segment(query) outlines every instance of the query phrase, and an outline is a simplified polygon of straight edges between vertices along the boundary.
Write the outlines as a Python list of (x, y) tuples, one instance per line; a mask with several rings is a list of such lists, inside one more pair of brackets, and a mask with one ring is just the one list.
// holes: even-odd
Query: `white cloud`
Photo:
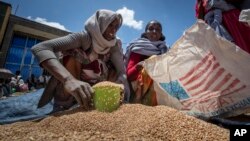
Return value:
[(125, 25), (129, 27), (131, 27), (138, 30), (142, 29), (143, 23), (143, 21), (142, 20), (136, 21), (134, 18), (134, 14), (136, 13), (132, 10), (128, 9), (125, 7), (121, 8), (123, 9), (118, 9), (116, 12), (121, 14), (123, 18), (123, 25)]
[(34, 19), (33, 20), (31, 16), (28, 16), (27, 18), (34, 21), (47, 25), (53, 27), (63, 30), (68, 31), (70, 31), (64, 27), (65, 26), (61, 24), (56, 22), (50, 22), (46, 20), (48, 19), (37, 17)]

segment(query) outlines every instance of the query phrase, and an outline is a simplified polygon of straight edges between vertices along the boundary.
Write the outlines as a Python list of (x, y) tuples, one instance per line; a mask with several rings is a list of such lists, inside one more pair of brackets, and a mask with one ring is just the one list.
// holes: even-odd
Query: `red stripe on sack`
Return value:
[(222, 94), (228, 92), (226, 91), (230, 91), (230, 89), (234, 88), (239, 82), (240, 84), (240, 80), (238, 79), (234, 79), (233, 81), (226, 89), (222, 90)]
[(226, 82), (228, 82), (231, 78), (232, 76), (229, 72), (223, 79), (213, 90), (213, 91), (217, 91), (221, 89), (223, 86), (224, 84), (225, 86)]
[[(193, 104), (198, 101), (198, 103), (204, 103), (208, 101), (213, 97), (224, 96), (236, 93), (246, 88), (246, 85), (242, 85), (241, 87), (234, 90), (230, 92), (226, 93), (225, 94), (226, 91), (223, 92), (225, 93), (219, 92), (221, 91), (211, 91), (204, 93), (199, 97), (196, 97), (195, 99), (183, 101), (181, 102), (184, 106), (189, 107), (190, 107), (191, 104)], [(231, 86), (234, 86), (230, 88), (236, 87), (235, 86), (239, 83), (234, 83), (239, 81), (234, 81)]]
[(246, 85), (241, 86), (240, 88), (236, 89), (233, 91), (225, 94), (219, 93), (215, 93), (206, 97), (200, 101), (198, 102), (200, 103), (204, 103), (208, 101), (213, 97), (224, 96), (236, 93), (246, 88)]
[[(193, 105), (194, 104), (198, 101), (199, 101), (203, 100), (199, 98), (201, 97), (195, 97), (197, 98), (193, 98), (192, 100), (183, 101), (182, 104), (187, 107), (190, 107), (191, 103)], [(204, 96), (212, 92), (206, 92), (201, 95)]]
[(217, 63), (213, 65), (213, 67), (204, 78), (204, 79), (200, 81), (200, 82), (193, 86), (187, 89), (187, 91), (191, 91), (196, 89), (203, 85), (209, 77), (213, 72), (213, 71), (219, 67), (220, 66), (219, 63)]
[(203, 58), (200, 63), (199, 63), (192, 69), (184, 76), (179, 79), (181, 81), (187, 79), (189, 77), (199, 68), (207, 61), (212, 54), (211, 52)]
[(210, 80), (208, 82), (205, 86), (206, 87), (201, 90), (191, 95), (194, 96), (195, 96), (205, 91), (219, 78), (225, 71), (225, 69), (224, 68), (220, 68), (219, 70), (214, 77)]
[(198, 79), (205, 73), (206, 73), (212, 64), (213, 62), (210, 60), (208, 60), (208, 63), (204, 69), (202, 70), (196, 75), (192, 77), (186, 82), (183, 84), (184, 86)]
[(228, 95), (239, 92), (240, 91), (246, 88), (246, 85), (241, 86), (240, 88), (236, 89), (233, 91), (228, 93), (224, 93), (224, 95), (222, 92), (222, 94), (223, 96)]
[[(217, 97), (220, 96), (221, 92), (217, 91), (218, 92), (212, 92), (212, 94), (209, 95), (205, 97), (201, 100), (200, 99), (199, 103), (204, 103), (208, 101), (213, 97)], [(210, 93), (211, 93), (211, 92), (210, 92)]]

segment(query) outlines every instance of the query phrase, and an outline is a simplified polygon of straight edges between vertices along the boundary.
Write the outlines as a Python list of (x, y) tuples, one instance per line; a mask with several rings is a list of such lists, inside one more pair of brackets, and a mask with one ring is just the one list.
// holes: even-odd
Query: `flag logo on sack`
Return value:
[(234, 77), (231, 73), (224, 69), (216, 59), (216, 58), (210, 51), (197, 65), (192, 68), (185, 74), (177, 80), (171, 81), (168, 83), (160, 83), (160, 86), (170, 95), (179, 99), (183, 106), (183, 109), (190, 109), (196, 104), (200, 104), (205, 103), (214, 98), (221, 96), (226, 96), (237, 93), (238, 93), (247, 87), (239, 79)]

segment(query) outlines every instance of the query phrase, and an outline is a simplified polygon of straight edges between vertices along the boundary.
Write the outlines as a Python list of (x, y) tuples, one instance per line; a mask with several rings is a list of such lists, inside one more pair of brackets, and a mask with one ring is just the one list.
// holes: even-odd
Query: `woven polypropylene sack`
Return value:
[(157, 93), (157, 98), (158, 104), (170, 106), (188, 113), (189, 114), (194, 116), (207, 118), (215, 116), (227, 117), (240, 114), (248, 111), (250, 104), (250, 55), (232, 43), (217, 35), (211, 27), (199, 19), (192, 27), (185, 31), (181, 38), (177, 41), (167, 53), (162, 55), (150, 58), (145, 60), (144, 67), (149, 75), (154, 81), (154, 88)]

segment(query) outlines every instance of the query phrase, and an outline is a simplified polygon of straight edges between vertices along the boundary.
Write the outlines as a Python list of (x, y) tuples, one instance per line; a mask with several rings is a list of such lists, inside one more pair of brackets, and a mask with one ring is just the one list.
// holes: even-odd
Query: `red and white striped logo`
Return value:
[(210, 52), (209, 54), (205, 56), (202, 60), (187, 73), (182, 77), (179, 80), (179, 81), (186, 91), (190, 98), (183, 100), (181, 100), (182, 105), (183, 103), (183, 108), (189, 109), (195, 104), (200, 103), (198, 104), (205, 103), (211, 99), (214, 98), (221, 96), (225, 96), (233, 94), (238, 93), (247, 87), (238, 79), (231, 74), (231, 73), (224, 69), (216, 59), (216, 57)]

